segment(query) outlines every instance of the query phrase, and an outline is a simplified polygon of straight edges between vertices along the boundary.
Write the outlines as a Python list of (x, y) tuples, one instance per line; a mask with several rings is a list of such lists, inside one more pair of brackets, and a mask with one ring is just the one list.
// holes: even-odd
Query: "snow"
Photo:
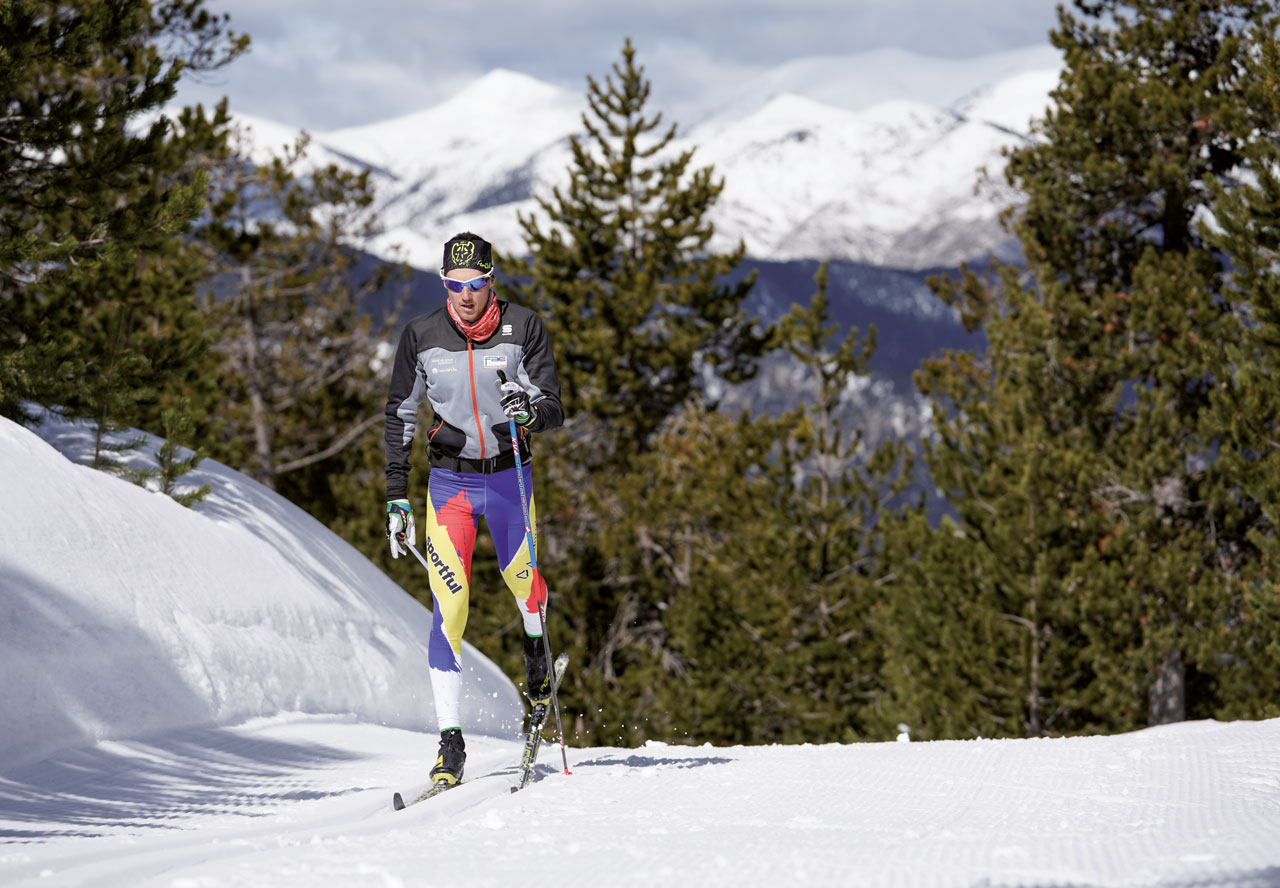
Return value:
[(214, 485), (208, 500), (189, 511), (163, 496), (82, 466), (89, 429), (55, 421), (34, 432), (0, 419), (0, 725), (0, 885), (15, 886), (501, 886), (546, 879), (566, 888), (602, 884), (956, 886), (989, 885), (1280, 886), (1280, 721), (1186, 723), (1122, 735), (1060, 739), (909, 742), (905, 725), (897, 742), (745, 747), (651, 744), (632, 749), (602, 746), (566, 750), (571, 776), (561, 774), (559, 745), (545, 744), (536, 783), (514, 796), (516, 689), (479, 655), (468, 650), (468, 779), (454, 791), (399, 813), (390, 809), (390, 794), (421, 788), (435, 755), (425, 657), (428, 614), (345, 543), (269, 491), (217, 463), (204, 462), (192, 482)]
[[(236, 113), (233, 117), (234, 124), (238, 128), (249, 158), (256, 164), (267, 166), (273, 157), (282, 157), (292, 152), (302, 134), (300, 130), (254, 115)], [(353, 160), (344, 155), (334, 151), (312, 138), (307, 145), (306, 151), (295, 169), (298, 174), (303, 175), (331, 164), (350, 171), (360, 171), (366, 166), (366, 162)]]
[(1058, 84), (1058, 71), (1050, 69), (1023, 72), (1005, 79), (966, 99), (957, 109), (959, 113), (972, 120), (989, 123), (1014, 133), (1025, 134), (1030, 133), (1031, 118), (1043, 118), (1049, 106), (1049, 95)]
[(706, 132), (748, 114), (762, 102), (786, 93), (801, 95), (825, 105), (856, 112), (900, 99), (948, 108), (960, 98), (1027, 71), (1057, 71), (1062, 65), (1062, 54), (1050, 45), (1038, 45), (967, 58), (945, 58), (925, 55), (898, 48), (883, 48), (850, 54), (817, 56), (793, 59), (736, 84), (721, 95), (710, 96), (681, 120)]
[[(528, 162), (530, 157), (573, 131), (580, 117), (574, 100), (562, 90), (523, 74), (501, 69), (491, 71), (442, 104), (403, 117), (323, 134), (325, 144), (382, 168), (395, 171), (398, 178), (407, 181), (446, 171), (449, 178), (445, 199), (464, 201), (456, 192), (471, 193), (472, 186), (485, 183), (494, 170), (518, 167)], [(448, 156), (452, 159), (447, 171), (441, 170), (440, 156)], [(469, 159), (475, 167), (456, 165)]]
[[(407, 260), (417, 268), (432, 269), (439, 266), (441, 244), (459, 230), (478, 230), (501, 247), (515, 242), (518, 225), (516, 211), (532, 212), (536, 206), (531, 194), (549, 194), (568, 164), (568, 136), (580, 126), (579, 104), (566, 92), (520, 73), (498, 69), (484, 76), (441, 105), (388, 121), (316, 135), (319, 144), (379, 171), (380, 212), (386, 231), (369, 246), (373, 252), (390, 257), (398, 246)], [(501, 220), (495, 225), (495, 208)]]
[[(435, 724), (425, 656), (431, 614), (336, 535), (271, 491), (215, 461), (205, 461), (182, 481), (212, 486), (210, 496), (190, 510), (130, 483), (68, 460), (90, 461), (92, 427), (50, 420), (38, 433), (0, 419), (0, 503), (0, 673), (6, 678), (0, 696), (0, 770), (46, 755), (63, 747), (192, 727), (226, 725), (287, 712), (332, 714), (408, 729)], [(520, 718), (518, 694), (498, 669), (474, 652), (469, 652), (472, 730), (510, 731)], [(136, 463), (160, 448), (153, 439), (130, 458)]]
[[(998, 179), (1004, 164), (1000, 149), (1025, 140), (1032, 119), (1043, 115), (1062, 63), (1057, 49), (1041, 46), (965, 59), (932, 58), (894, 49), (792, 60), (681, 110), (678, 134), (672, 152), (696, 148), (694, 168), (712, 164), (727, 187), (710, 215), (718, 233), (713, 249), (731, 249), (744, 240), (752, 257), (764, 260), (835, 259), (905, 268), (951, 266), (1004, 248), (1010, 237), (998, 223), (998, 213), (1018, 198), (1002, 189), (974, 192), (981, 167)], [(583, 135), (584, 93), (562, 89), (518, 72), (498, 68), (471, 83), (442, 104), (389, 120), (313, 135), (312, 149), (320, 160), (374, 171), (383, 233), (365, 245), (372, 252), (426, 269), (438, 267), (440, 245), (459, 230), (477, 230), (510, 256), (525, 249), (520, 216), (538, 215), (537, 197), (567, 184), (570, 135)], [(289, 128), (254, 119), (255, 138), (272, 147), (286, 142)], [(648, 115), (668, 109), (650, 103)]]
[[(967, 231), (975, 221), (994, 228), (1002, 204), (973, 198), (978, 168), (996, 158), (1009, 137), (1007, 132), (916, 101), (895, 100), (854, 112), (824, 106), (801, 96), (781, 95), (738, 123), (723, 128), (717, 139), (700, 147), (698, 162), (713, 164), (726, 183), (718, 205), (720, 239), (712, 245), (724, 250), (741, 236), (750, 254), (780, 261), (852, 254), (877, 265), (912, 267), (924, 256), (939, 256), (936, 235), (927, 247), (918, 235), (921, 229)], [(953, 260), (976, 254), (977, 243), (947, 253)], [(788, 170), (785, 187), (778, 187), (777, 170)], [(840, 162), (814, 163), (813, 158), (841, 158)], [(922, 220), (921, 207), (929, 207), (929, 219)]]

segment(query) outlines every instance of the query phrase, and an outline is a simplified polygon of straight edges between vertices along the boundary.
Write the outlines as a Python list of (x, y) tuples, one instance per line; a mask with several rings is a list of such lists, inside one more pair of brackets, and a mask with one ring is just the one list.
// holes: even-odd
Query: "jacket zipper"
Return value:
[(485, 459), (486, 452), (484, 435), (479, 416), (475, 382), (473, 352), (471, 339), (467, 338), (469, 373), (473, 408), (473, 412), (480, 441), (480, 447), (481, 451), (480, 458), (481, 460)]

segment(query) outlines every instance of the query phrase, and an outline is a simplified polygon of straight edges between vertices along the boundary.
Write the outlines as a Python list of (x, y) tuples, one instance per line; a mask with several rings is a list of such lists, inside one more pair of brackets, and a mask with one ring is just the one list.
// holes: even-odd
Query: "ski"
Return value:
[[(520, 765), (520, 778), (517, 786), (511, 788), (513, 793), (525, 787), (531, 782), (538, 752), (541, 742), (541, 734), (548, 712), (548, 702), (543, 702), (534, 706), (530, 718), (529, 729), (525, 736)], [(428, 786), (421, 794), (407, 802), (400, 792), (393, 793), (393, 809), (398, 811), (437, 796), (460, 784), (438, 781)], [(567, 669), (568, 659), (567, 653), (561, 653), (555, 659), (553, 666), (553, 676), (554, 688), (558, 688)]]
[(420, 796), (409, 802), (404, 801), (404, 797), (397, 792), (392, 798), (392, 807), (398, 811), (402, 811), (411, 805), (416, 805), (436, 796), (448, 789), (458, 786), (462, 781), (455, 783), (450, 783), (443, 781), (437, 781), (424, 789)]
[[(510, 789), (514, 793), (528, 786), (532, 780), (535, 768), (536, 760), (542, 739), (542, 732), (548, 712), (548, 700), (535, 705), (530, 715), (529, 728), (525, 736), (520, 765), (520, 775), (517, 785)], [(556, 657), (553, 667), (553, 688), (557, 690), (567, 669), (568, 655), (563, 652)]]
[(424, 801), (455, 787), (461, 783), (449, 783), (445, 781), (439, 781), (432, 784), (417, 797), (407, 803), (399, 792), (393, 794), (393, 808), (398, 811), (417, 803)]

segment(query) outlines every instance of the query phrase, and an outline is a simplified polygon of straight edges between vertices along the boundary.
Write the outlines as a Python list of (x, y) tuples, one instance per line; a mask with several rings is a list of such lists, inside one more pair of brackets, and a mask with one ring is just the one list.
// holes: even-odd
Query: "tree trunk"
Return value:
[(254, 296), (250, 288), (249, 271), (247, 267), (242, 272), (246, 308), (244, 318), (244, 338), (246, 369), (246, 380), (250, 401), (251, 423), (254, 433), (254, 450), (255, 458), (252, 476), (270, 489), (275, 489), (271, 429), (263, 382), (263, 372), (255, 311)]
[(1028, 736), (1040, 736), (1042, 732), (1040, 713), (1041, 704), (1039, 691), (1040, 677), (1040, 632), (1036, 617), (1036, 575), (1032, 575), (1032, 596), (1029, 603), (1030, 621), (1030, 654), (1028, 704)]
[(1157, 725), (1173, 723), (1185, 720), (1185, 669), (1182, 659), (1182, 653), (1178, 648), (1169, 652), (1157, 669), (1156, 675), (1149, 692), (1149, 725)]

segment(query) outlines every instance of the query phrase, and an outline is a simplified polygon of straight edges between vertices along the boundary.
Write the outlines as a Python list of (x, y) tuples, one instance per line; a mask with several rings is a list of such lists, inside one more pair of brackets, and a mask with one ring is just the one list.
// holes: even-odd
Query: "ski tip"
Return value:
[(393, 796), (393, 809), (397, 811), (402, 810), (406, 807), (400, 792), (396, 792)]

